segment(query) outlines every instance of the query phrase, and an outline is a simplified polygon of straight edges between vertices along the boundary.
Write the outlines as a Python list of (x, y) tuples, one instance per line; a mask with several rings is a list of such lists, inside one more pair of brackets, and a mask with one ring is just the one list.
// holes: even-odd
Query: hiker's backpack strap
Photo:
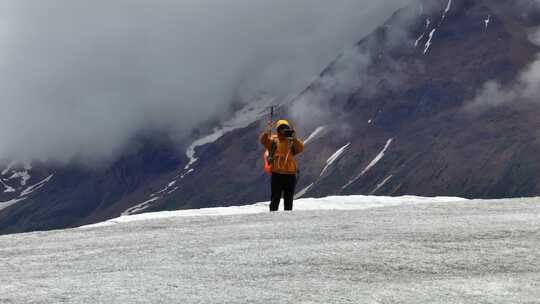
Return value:
[(275, 152), (277, 149), (277, 140), (274, 138), (272, 138), (272, 143), (270, 151), (269, 149), (268, 162), (271, 166), (272, 165), (274, 157)]

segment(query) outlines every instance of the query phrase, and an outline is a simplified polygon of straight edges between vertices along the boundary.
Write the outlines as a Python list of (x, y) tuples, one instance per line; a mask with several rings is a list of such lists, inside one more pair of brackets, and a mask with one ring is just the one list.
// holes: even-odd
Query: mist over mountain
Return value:
[(309, 83), (336, 54), (362, 37), (398, 8), (403, 6), (408, 0), (376, 1), (261, 1), (234, 0), (225, 2), (213, 0), (181, 1), (160, 0), (151, 2), (139, 0), (86, 1), (58, 0), (33, 2), (6, 0), (0, 4), (0, 44), (1, 48), (0, 91), (1, 120), (6, 127), (0, 134), (0, 159), (36, 160), (65, 163), (75, 161), (96, 165), (115, 160), (128, 149), (132, 148), (132, 139), (142, 133), (162, 132), (181, 140), (202, 122), (227, 117), (230, 103), (247, 102), (261, 89), (276, 97), (284, 97), (298, 91)]

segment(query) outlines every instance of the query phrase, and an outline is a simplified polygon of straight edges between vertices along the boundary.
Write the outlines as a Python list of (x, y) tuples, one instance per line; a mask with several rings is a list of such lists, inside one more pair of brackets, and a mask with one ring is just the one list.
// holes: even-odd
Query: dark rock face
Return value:
[[(183, 162), (185, 161), (171, 143), (167, 141), (151, 141), (147, 139), (141, 141), (141, 147), (135, 150), (121, 158), (109, 168), (105, 169), (93, 170), (62, 166), (58, 168), (49, 167), (45, 170), (51, 177), (42, 187), (29, 195), (25, 195), (26, 199), (0, 211), (0, 233), (7, 233), (67, 228), (98, 221), (118, 216), (124, 210), (132, 206), (132, 199), (161, 186), (164, 178)], [(35, 176), (47, 176), (42, 173)], [(36, 178), (31, 182), (41, 180)]]
[[(524, 68), (536, 59), (539, 48), (528, 40), (531, 27), (540, 25), (540, 11), (535, 1), (523, 0), (474, 1), (464, 0), (425, 0), (423, 4), (399, 10), (384, 24), (330, 64), (313, 83), (296, 98), (278, 110), (277, 116), (291, 119), (301, 137), (307, 138), (316, 128), (324, 126), (324, 131), (307, 144), (305, 153), (298, 157), (301, 169), (297, 191), (303, 190), (305, 196), (325, 196), (335, 194), (416, 195), (437, 195), (488, 198), (540, 195), (540, 175), (539, 106), (516, 101), (478, 111), (468, 111), (467, 107), (485, 83), (494, 80), (504, 85), (512, 84)], [(26, 199), (0, 211), (0, 233), (5, 233), (71, 227), (117, 216), (129, 209), (130, 213), (187, 208), (235, 205), (269, 200), (269, 177), (262, 172), (262, 149), (257, 139), (265, 122), (256, 120), (251, 125), (228, 132), (216, 141), (196, 148), (197, 161), (185, 169), (188, 159), (169, 142), (146, 141), (139, 150), (119, 160), (109, 169), (90, 173), (72, 168), (41, 168), (40, 179), (54, 173), (54, 177), (44, 186)], [(1, 201), (11, 200), (15, 194), (0, 194)]]

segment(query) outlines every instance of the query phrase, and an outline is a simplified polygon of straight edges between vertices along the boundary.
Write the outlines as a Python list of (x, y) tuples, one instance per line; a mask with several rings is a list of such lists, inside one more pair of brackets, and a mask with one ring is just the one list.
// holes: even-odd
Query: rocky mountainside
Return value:
[(479, 96), (488, 83), (497, 83), (500, 88), (511, 88), (536, 59), (540, 48), (531, 41), (531, 36), (540, 24), (540, 11), (535, 1), (521, 0), (476, 1), (462, 0), (433, 0), (399, 10), (379, 28), (342, 54), (323, 71), (315, 81), (294, 99), (280, 101), (263, 96), (239, 111), (234, 117), (188, 147), (187, 153), (180, 152), (167, 140), (145, 139), (142, 145), (107, 169), (89, 172), (74, 168), (43, 168), (34, 180), (27, 180), (30, 186), (49, 178), (41, 187), (27, 196), (10, 190), (25, 191), (25, 185), (14, 186), (13, 170), (8, 168), (2, 180), (7, 191), (0, 196), (0, 222), (0, 233), (71, 227), (103, 220), (120, 215), (151, 211), (235, 205), (267, 200), (269, 196), (268, 177), (262, 172), (262, 149), (257, 139), (263, 128), (267, 106), (279, 103), (278, 116), (290, 119), (306, 142), (306, 152), (298, 158), (301, 169), (297, 197), (318, 197), (336, 194), (417, 195), (436, 195), (487, 198), (539, 195), (540, 189), (539, 108), (535, 103), (521, 101), (516, 95), (505, 94), (507, 100), (493, 105), (478, 105)]

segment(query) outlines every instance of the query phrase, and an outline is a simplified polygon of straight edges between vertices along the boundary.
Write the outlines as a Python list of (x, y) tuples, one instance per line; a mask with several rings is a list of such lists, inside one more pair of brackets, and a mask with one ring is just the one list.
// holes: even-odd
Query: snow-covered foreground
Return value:
[[(540, 199), (476, 200), (425, 199), (410, 197), (392, 199), (369, 197), (334, 197), (319, 201), (311, 200), (313, 210), (277, 213), (236, 211), (217, 209), (188, 213), (147, 215), (143, 218), (119, 221), (98, 227), (0, 236), (0, 272), (2, 276), (0, 287), (0, 303), (540, 303)], [(297, 207), (308, 209), (309, 200), (297, 201)], [(267, 206), (259, 204), (248, 208), (266, 210)], [(319, 210), (324, 205), (331, 210)]]
[[(397, 205), (460, 201), (464, 200), (463, 198), (449, 197), (432, 197), (432, 198), (413, 196), (393, 197), (363, 196), (334, 196), (332, 197), (299, 199), (294, 201), (294, 209), (298, 211), (319, 210), (356, 210)], [(145, 213), (134, 215), (126, 215), (104, 222), (82, 227), (80, 228), (88, 228), (108, 226), (123, 223), (146, 220), (152, 220), (173, 217), (210, 216), (241, 215), (263, 213), (269, 212), (269, 202), (262, 202), (251, 205), (184, 210), (149, 213)], [(283, 199), (280, 204), (280, 208), (283, 209)]]

